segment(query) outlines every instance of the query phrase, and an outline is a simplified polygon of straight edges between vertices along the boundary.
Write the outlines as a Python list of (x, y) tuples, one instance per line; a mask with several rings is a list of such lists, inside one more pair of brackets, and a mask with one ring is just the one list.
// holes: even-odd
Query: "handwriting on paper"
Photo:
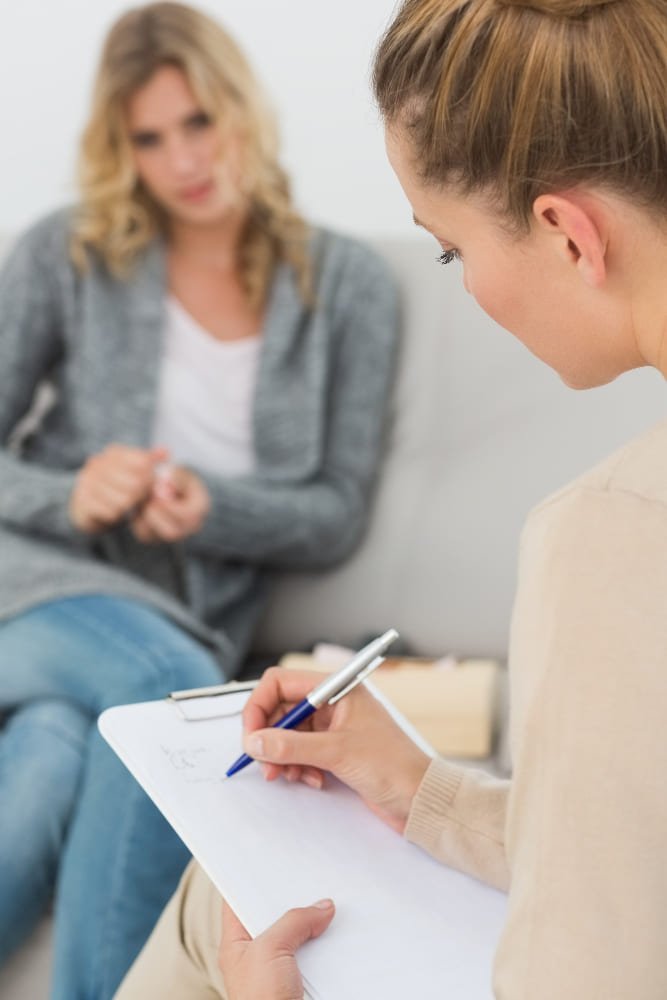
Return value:
[(215, 783), (224, 780), (227, 762), (220, 759), (220, 754), (211, 748), (196, 744), (187, 746), (171, 747), (161, 743), (161, 750), (164, 758), (172, 769), (177, 772), (186, 783), (190, 784), (206, 782)]

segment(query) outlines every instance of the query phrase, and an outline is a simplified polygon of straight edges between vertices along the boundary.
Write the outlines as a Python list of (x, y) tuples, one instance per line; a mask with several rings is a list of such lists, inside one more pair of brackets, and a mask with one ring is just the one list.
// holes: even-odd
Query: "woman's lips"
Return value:
[(181, 189), (178, 193), (179, 200), (190, 202), (195, 202), (204, 200), (211, 192), (214, 186), (213, 181), (207, 181), (200, 184)]

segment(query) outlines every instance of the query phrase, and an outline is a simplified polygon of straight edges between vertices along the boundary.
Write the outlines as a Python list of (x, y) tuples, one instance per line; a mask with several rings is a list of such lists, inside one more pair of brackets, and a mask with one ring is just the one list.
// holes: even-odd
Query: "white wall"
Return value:
[[(392, 12), (393, 0), (281, 0), (203, 0), (198, 6), (223, 21), (245, 48), (279, 111), (284, 141), (284, 161), (292, 173), (299, 206), (313, 219), (360, 234), (408, 231), (413, 226), (407, 206), (385, 160), (380, 124), (370, 96), (368, 81), (372, 50)], [(101, 42), (112, 21), (133, 2), (123, 0), (0, 0), (0, 133), (2, 173), (0, 188), (0, 231), (15, 231), (46, 211), (73, 198), (74, 151), (86, 114), (88, 95)]]

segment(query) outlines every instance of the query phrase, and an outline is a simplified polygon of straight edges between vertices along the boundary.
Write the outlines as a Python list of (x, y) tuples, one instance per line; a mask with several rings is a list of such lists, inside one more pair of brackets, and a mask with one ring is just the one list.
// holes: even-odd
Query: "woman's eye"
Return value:
[(452, 261), (461, 259), (461, 254), (457, 249), (453, 248), (451, 249), (443, 250), (441, 254), (436, 259), (437, 262), (443, 265), (450, 264)]
[(143, 133), (136, 133), (132, 135), (131, 140), (134, 147), (143, 149), (157, 146), (159, 142), (159, 136), (154, 133), (147, 132)]
[(202, 111), (190, 116), (187, 121), (187, 127), (193, 130), (198, 130), (208, 128), (211, 124), (211, 118), (206, 112)]

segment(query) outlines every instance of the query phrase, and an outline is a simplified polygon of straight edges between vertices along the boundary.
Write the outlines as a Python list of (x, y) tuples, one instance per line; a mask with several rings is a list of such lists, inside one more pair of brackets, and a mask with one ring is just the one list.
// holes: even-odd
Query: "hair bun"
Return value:
[(498, 0), (499, 6), (523, 8), (528, 8), (540, 13), (556, 17), (573, 19), (587, 16), (597, 10), (620, 1), (618, 0)]

